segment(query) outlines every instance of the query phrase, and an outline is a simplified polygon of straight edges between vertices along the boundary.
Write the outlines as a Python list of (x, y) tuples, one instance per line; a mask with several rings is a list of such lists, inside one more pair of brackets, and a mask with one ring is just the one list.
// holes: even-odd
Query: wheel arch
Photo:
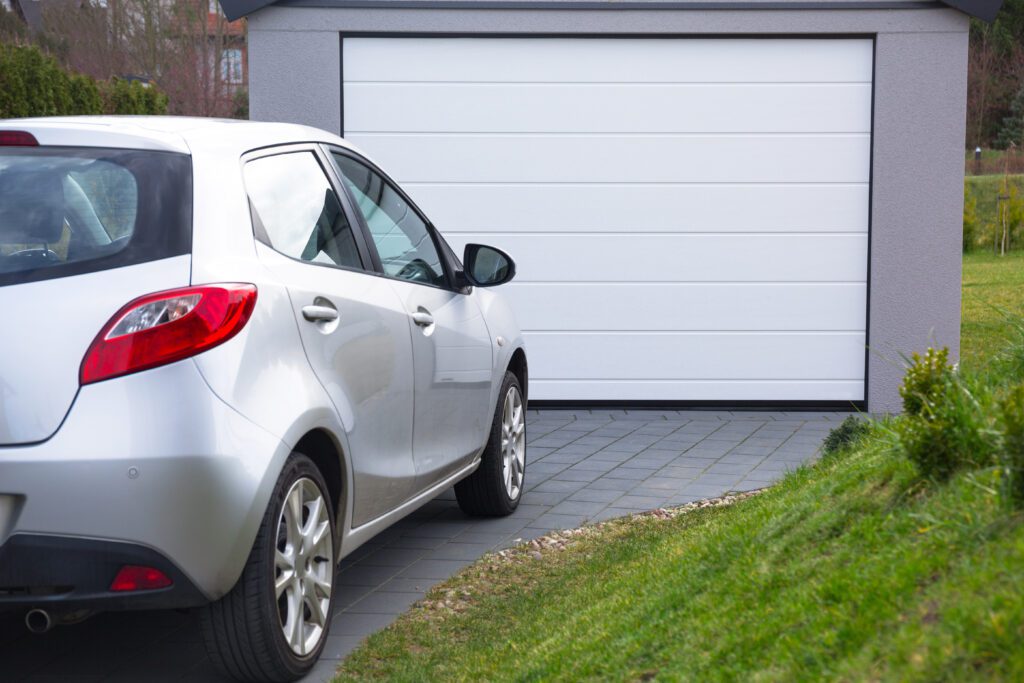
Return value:
[(523, 393), (524, 403), (527, 403), (529, 390), (528, 385), (528, 364), (526, 354), (523, 347), (517, 347), (510, 358), (506, 371), (512, 372), (519, 381)]
[(342, 524), (347, 508), (347, 495), (350, 488), (347, 481), (347, 470), (344, 449), (336, 438), (326, 429), (318, 427), (306, 432), (295, 444), (294, 451), (309, 457), (321, 472), (328, 487), (328, 494), (331, 499), (338, 522), (338, 533), (343, 533)]

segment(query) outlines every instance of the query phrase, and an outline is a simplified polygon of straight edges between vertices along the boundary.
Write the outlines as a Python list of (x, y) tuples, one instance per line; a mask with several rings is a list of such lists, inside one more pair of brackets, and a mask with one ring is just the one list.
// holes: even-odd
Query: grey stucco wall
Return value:
[(609, 10), (268, 8), (251, 16), (249, 27), (251, 118), (292, 121), (340, 131), (341, 70), (339, 32), (735, 34), (876, 34), (872, 210), (869, 300), (867, 396), (869, 411), (894, 412), (899, 410), (898, 386), (902, 375), (901, 357), (930, 345), (948, 345), (955, 357), (959, 351), (962, 196), (968, 18), (957, 10), (930, 7), (925, 9), (795, 11), (787, 10)]

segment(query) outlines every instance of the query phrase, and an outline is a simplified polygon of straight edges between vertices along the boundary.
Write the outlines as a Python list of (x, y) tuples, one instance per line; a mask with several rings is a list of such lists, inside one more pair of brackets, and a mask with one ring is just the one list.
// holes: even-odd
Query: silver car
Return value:
[(453, 484), (460, 507), (470, 515), (508, 515), (524, 493), (527, 361), (516, 319), (502, 298), (486, 288), (512, 280), (516, 266), (504, 252), (481, 245), (467, 245), (461, 262), (421, 211), (384, 172), (339, 137), (297, 125), (170, 118), (76, 118), (0, 120), (0, 608), (25, 609), (27, 626), (36, 631), (101, 610), (198, 607), (211, 658), (224, 673), (241, 680), (294, 680), (309, 670), (322, 650), (330, 624), (335, 568), (341, 557)]

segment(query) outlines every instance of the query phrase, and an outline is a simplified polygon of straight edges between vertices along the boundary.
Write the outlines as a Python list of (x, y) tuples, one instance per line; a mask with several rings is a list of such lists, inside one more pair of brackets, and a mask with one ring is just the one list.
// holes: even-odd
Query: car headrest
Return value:
[(62, 237), (65, 209), (62, 179), (58, 173), (51, 171), (9, 169), (0, 171), (0, 243), (26, 245), (57, 243)]

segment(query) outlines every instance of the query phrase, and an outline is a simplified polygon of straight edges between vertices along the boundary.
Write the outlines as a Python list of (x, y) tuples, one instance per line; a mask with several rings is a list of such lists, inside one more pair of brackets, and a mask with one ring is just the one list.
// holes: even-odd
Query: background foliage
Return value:
[(0, 118), (86, 114), (164, 114), (167, 110), (167, 96), (154, 87), (148, 87), (139, 82), (115, 78), (101, 81), (63, 69), (54, 57), (44, 54), (38, 47), (6, 44), (0, 46)]

